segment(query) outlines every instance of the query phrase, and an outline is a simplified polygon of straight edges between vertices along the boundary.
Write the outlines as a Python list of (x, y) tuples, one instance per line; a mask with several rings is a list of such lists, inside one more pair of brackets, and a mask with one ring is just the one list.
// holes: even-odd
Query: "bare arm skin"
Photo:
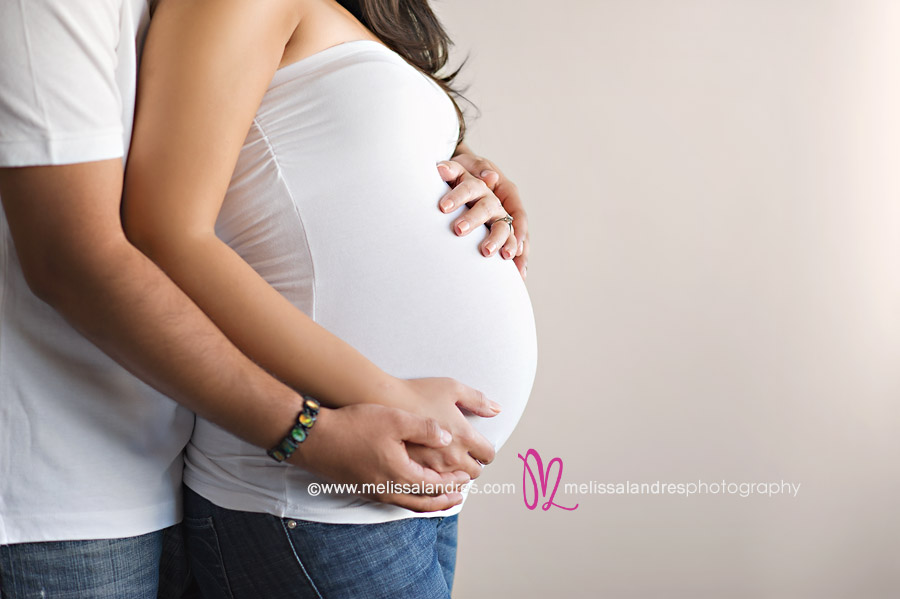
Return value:
[[(301, 407), (298, 394), (275, 380), (243, 356), (187, 297), (169, 281), (161, 271), (126, 240), (119, 221), (119, 205), (122, 181), (122, 161), (115, 160), (59, 166), (0, 169), (0, 192), (23, 271), (33, 291), (63, 315), (79, 331), (133, 373), (195, 412), (208, 416), (257, 446), (274, 446)], [(266, 398), (251, 409), (242, 398)]]
[(126, 173), (124, 219), (129, 239), (159, 265), (243, 352), (295, 389), (300, 389), (335, 407), (358, 403), (377, 403), (435, 417), (455, 437), (450, 447), (443, 449), (446, 467), (476, 476), (495, 455), (492, 446), (466, 421), (458, 405), (487, 418), (499, 412), (482, 394), (450, 379), (401, 380), (387, 374), (346, 343), (317, 324), (274, 289), (215, 234), (215, 225), (241, 146), (271, 78), (283, 60), (289, 40), (306, 43), (298, 2), (287, 1), (197, 0), (193, 2), (163, 2), (156, 11), (143, 56), (133, 143)]
[[(190, 409), (261, 448), (273, 447), (284, 436), (300, 409), (300, 396), (273, 378), (238, 351), (214, 325), (151, 261), (126, 240), (119, 218), (122, 177), (121, 159), (71, 165), (0, 169), (0, 195), (22, 268), (32, 291), (58, 311), (70, 324), (135, 375)], [(323, 410), (316, 431), (292, 461), (329, 478), (350, 482), (416, 481), (450, 483), (468, 479), (462, 472), (440, 475), (411, 461), (405, 449), (404, 440), (439, 448), (447, 444), (436, 421), (380, 406), (366, 406), (367, 410)], [(456, 493), (433, 497), (386, 495), (374, 498), (420, 511), (446, 509), (462, 500)]]

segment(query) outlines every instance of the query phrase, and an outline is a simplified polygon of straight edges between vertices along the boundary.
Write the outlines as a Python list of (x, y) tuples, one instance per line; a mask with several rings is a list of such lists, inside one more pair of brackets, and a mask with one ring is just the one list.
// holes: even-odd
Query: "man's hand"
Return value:
[[(473, 176), (483, 181), (501, 203), (502, 209), (514, 219), (513, 225), (513, 233), (516, 241), (513, 258), (523, 279), (527, 276), (527, 267), (530, 244), (527, 215), (516, 185), (506, 177), (503, 173), (494, 163), (487, 159), (476, 155), (464, 144), (460, 144), (457, 149), (457, 153), (451, 160), (462, 166)], [(501, 257), (509, 258), (502, 249)], [(470, 208), (477, 206), (477, 202), (472, 204)], [(490, 203), (490, 197), (484, 200)], [(460, 207), (456, 205), (453, 209)], [(501, 214), (493, 218), (498, 218)], [(495, 226), (499, 227), (501, 223)]]
[(429, 512), (448, 509), (462, 502), (462, 495), (456, 489), (470, 480), (469, 475), (462, 471), (439, 473), (412, 460), (407, 451), (407, 442), (436, 449), (445, 448), (453, 442), (452, 436), (441, 428), (436, 419), (418, 416), (399, 409), (371, 404), (356, 404), (336, 409), (323, 408), (309, 437), (290, 458), (289, 462), (339, 483), (363, 484), (430, 485), (452, 490), (434, 495), (382, 494), (368, 494), (369, 498), (420, 512)]

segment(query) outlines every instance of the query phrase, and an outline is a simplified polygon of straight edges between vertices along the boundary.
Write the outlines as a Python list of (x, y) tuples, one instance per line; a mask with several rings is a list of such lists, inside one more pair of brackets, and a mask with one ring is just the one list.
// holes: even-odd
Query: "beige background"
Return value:
[[(469, 138), (476, 149), (497, 161), (520, 186), (529, 206), (533, 245), (529, 283), (540, 339), (539, 371), (531, 402), (518, 429), (481, 481), (517, 483), (515, 495), (473, 497), (462, 516), (456, 597), (775, 598), (883, 598), (900, 596), (900, 103), (900, 3), (895, 0), (588, 0), (551, 3), (532, 0), (446, 0), (438, 8), (462, 52), (472, 51), (465, 78), (472, 83), (469, 95), (483, 112)], [(515, 454), (533, 448), (564, 460), (563, 482), (788, 481), (801, 484), (798, 497), (556, 495), (558, 504), (581, 504), (576, 512), (527, 510), (521, 496), (522, 467)]]

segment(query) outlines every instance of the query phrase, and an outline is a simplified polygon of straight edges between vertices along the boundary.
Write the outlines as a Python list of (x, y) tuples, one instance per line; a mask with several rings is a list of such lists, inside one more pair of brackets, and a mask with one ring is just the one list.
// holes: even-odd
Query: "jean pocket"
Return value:
[(220, 597), (229, 599), (233, 597), (225, 570), (223, 558), (218, 536), (212, 515), (207, 517), (184, 517), (183, 522), (186, 535), (185, 544), (192, 571), (204, 597)]

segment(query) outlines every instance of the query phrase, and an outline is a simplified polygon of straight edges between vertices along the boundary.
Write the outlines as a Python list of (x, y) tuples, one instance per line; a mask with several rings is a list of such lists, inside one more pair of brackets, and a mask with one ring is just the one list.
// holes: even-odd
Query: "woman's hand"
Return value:
[(473, 479), (480, 475), (484, 464), (492, 462), (496, 452), (488, 440), (475, 430), (465, 417), (463, 410), (482, 417), (493, 417), (500, 413), (500, 406), (487, 398), (480, 392), (450, 378), (422, 378), (405, 380), (398, 379), (391, 395), (391, 404), (417, 415), (435, 420), (441, 427), (452, 435), (452, 441), (448, 446), (437, 449), (420, 445), (407, 444), (409, 456), (423, 466), (439, 472), (463, 471)]
[[(477, 156), (464, 143), (457, 147), (458, 152), (449, 164), (454, 163), (459, 167), (453, 167), (446, 173), (439, 162), (439, 171), (444, 180), (452, 183), (460, 175), (459, 166), (474, 178), (482, 181), (501, 204), (498, 210), (490, 196), (478, 196), (488, 204), (473, 216), (470, 230), (481, 224), (493, 221), (508, 213), (513, 218), (511, 238), (514, 240), (512, 256), (507, 255), (508, 246), (504, 244), (500, 255), (506, 259), (513, 258), (524, 280), (527, 274), (527, 267), (530, 244), (527, 215), (516, 185), (506, 177), (500, 169), (488, 159)], [(451, 196), (452, 205), (444, 213), (457, 209), (461, 204), (456, 202), (456, 196)], [(479, 213), (489, 213), (490, 217), (478, 222)], [(474, 209), (481, 201), (477, 200), (469, 206)], [(495, 224), (498, 229), (503, 222)], [(443, 209), (443, 199), (440, 207)]]
[(443, 161), (438, 164), (438, 169), (441, 176), (452, 188), (439, 202), (440, 209), (446, 213), (451, 213), (464, 204), (470, 208), (454, 222), (453, 229), (456, 234), (462, 236), (469, 234), (479, 226), (483, 224), (490, 226), (490, 232), (481, 247), (483, 256), (490, 257), (499, 251), (504, 260), (515, 257), (517, 243), (512, 226), (502, 219), (508, 215), (500, 200), (485, 182), (469, 173), (461, 164), (451, 161)]

